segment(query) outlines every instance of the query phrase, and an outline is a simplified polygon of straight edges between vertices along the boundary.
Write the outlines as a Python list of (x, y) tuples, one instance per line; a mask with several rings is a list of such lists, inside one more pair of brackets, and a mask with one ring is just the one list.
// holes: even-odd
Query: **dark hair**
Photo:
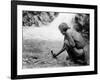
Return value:
[(71, 27), (68, 27), (67, 23), (61, 23), (59, 26), (59, 30), (61, 31), (65, 31)]

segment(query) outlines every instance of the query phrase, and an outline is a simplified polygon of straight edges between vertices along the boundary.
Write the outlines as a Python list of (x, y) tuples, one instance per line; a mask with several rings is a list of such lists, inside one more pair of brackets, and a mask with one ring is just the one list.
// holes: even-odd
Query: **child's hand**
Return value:
[(51, 50), (51, 53), (53, 58), (57, 58), (56, 54), (53, 53), (53, 50)]

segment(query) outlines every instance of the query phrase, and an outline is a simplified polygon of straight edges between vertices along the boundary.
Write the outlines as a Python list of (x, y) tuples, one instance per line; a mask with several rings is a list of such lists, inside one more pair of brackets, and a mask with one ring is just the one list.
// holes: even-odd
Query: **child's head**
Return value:
[(66, 31), (67, 30), (71, 28), (69, 27), (68, 26), (66, 23), (61, 23), (59, 26), (60, 33), (61, 32), (64, 36), (64, 34)]

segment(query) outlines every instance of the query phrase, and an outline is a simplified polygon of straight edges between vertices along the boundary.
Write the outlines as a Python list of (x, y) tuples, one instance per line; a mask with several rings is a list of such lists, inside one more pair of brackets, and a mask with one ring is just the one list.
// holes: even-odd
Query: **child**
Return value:
[(65, 23), (61, 23), (59, 26), (60, 33), (61, 32), (64, 36), (64, 43), (62, 48), (57, 54), (53, 54), (53, 50), (52, 53), (54, 58), (55, 58), (64, 51), (66, 50), (68, 52), (69, 58), (73, 60), (73, 61), (82, 60), (83, 62), (81, 63), (87, 64), (87, 59), (85, 58), (86, 54), (86, 51), (84, 49), (87, 44), (86, 43), (86, 42), (82, 36), (79, 32), (78, 33), (76, 29), (77, 27), (77, 26), (72, 29), (69, 28), (71, 27), (67, 27), (69, 26)]

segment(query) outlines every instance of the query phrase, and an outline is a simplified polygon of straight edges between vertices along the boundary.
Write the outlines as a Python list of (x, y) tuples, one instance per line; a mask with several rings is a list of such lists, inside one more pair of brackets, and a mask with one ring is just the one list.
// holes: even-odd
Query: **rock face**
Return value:
[(57, 12), (47, 12), (33, 11), (23, 11), (23, 26), (30, 26), (35, 25), (36, 27), (40, 27), (42, 25), (46, 25), (50, 23), (57, 17), (59, 13)]

